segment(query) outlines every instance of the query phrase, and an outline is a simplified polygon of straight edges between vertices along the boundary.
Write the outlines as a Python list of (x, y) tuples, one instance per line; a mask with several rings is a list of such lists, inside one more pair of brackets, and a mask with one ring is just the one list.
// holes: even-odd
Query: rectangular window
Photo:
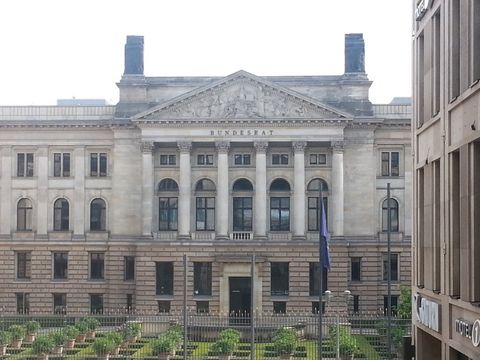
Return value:
[(197, 155), (197, 165), (205, 166), (209, 166), (213, 165), (213, 155), (211, 154), (201, 154)]
[(176, 231), (178, 228), (178, 197), (159, 197), (159, 231)]
[(130, 280), (134, 280), (135, 278), (135, 257), (133, 256), (125, 256), (124, 259), (124, 280), (128, 281)]
[(31, 252), (18, 252), (16, 253), (17, 265), (17, 279), (21, 279), (28, 280), (31, 278)]
[(233, 231), (252, 231), (253, 216), (252, 203), (252, 197), (233, 197)]
[(381, 175), (384, 176), (399, 176), (399, 152), (382, 152), (381, 155)]
[(285, 314), (286, 312), (286, 302), (284, 301), (274, 301), (273, 304), (273, 310), (274, 314)]
[(325, 165), (326, 163), (326, 154), (310, 154), (309, 159), (310, 166), (311, 165)]
[(359, 311), (359, 295), (353, 295), (353, 311), (354, 313), (358, 313)]
[(196, 197), (196, 230), (201, 231), (215, 231), (215, 197)]
[(91, 153), (90, 156), (90, 176), (98, 177), (97, 176), (103, 177), (107, 176), (107, 164), (108, 162), (107, 153)]
[(90, 313), (93, 314), (103, 314), (104, 303), (103, 294), (90, 294)]
[(209, 301), (196, 301), (196, 310), (197, 314), (208, 314), (209, 312)]
[(272, 165), (288, 165), (289, 155), (287, 154), (272, 154)]
[(156, 295), (173, 295), (173, 283), (174, 275), (173, 262), (156, 262)]
[[(319, 296), (319, 284), (320, 276), (319, 278), (320, 271), (319, 262), (309, 262), (309, 296)], [(324, 267), (323, 272), (323, 281), (322, 288), (323, 288), (322, 295), (328, 288), (328, 271)]]
[(160, 157), (160, 165), (168, 166), (172, 166), (176, 165), (176, 155), (172, 154), (161, 154)]
[(207, 295), (208, 296), (212, 294), (212, 262), (194, 262), (194, 295), (197, 296)]
[(251, 163), (251, 155), (249, 154), (235, 154), (234, 157), (234, 164), (237, 165), (250, 165)]
[(289, 293), (289, 262), (271, 262), (271, 296), (287, 296)]
[[(391, 301), (392, 315), (394, 315), (394, 317), (397, 313), (398, 305), (398, 295), (391, 295)], [(384, 314), (387, 315), (388, 305), (388, 296), (385, 295), (384, 298)]]
[[(398, 268), (399, 270), (398, 255), (399, 254), (391, 253), (391, 254), (391, 280), (394, 281), (398, 281), (399, 279)], [(382, 255), (383, 259), (383, 280), (386, 281), (388, 280), (388, 257), (387, 253)]]
[(170, 313), (171, 302), (169, 301), (167, 301), (161, 300), (157, 302), (158, 306), (158, 312), (163, 314)]
[(17, 293), (15, 294), (16, 298), (16, 302), (17, 314), (28, 314), (29, 312), (29, 293)]
[(54, 177), (69, 177), (70, 175), (70, 153), (54, 153), (54, 174), (53, 172)]
[[(319, 231), (320, 217), (320, 206), (319, 197), (308, 197), (308, 231)], [(325, 212), (325, 217), (328, 225), (328, 197), (323, 197), (323, 204)]]
[(351, 257), (351, 281), (361, 281), (361, 257)]
[(63, 252), (61, 253), (53, 253), (53, 278), (56, 279), (67, 279), (68, 275), (68, 253)]
[(270, 230), (275, 231), (290, 231), (290, 197), (270, 197)]
[(98, 253), (94, 252), (96, 253), (90, 253), (90, 279), (104, 279), (104, 253)]
[[(312, 313), (314, 314), (318, 314), (319, 312), (319, 301), (313, 301), (312, 304)], [(325, 314), (325, 302), (322, 302), (322, 314)]]
[(34, 173), (34, 157), (33, 153), (18, 153), (17, 156), (17, 176), (20, 177), (33, 177)]
[(54, 314), (58, 314), (65, 315), (66, 313), (67, 306), (66, 295), (65, 293), (54, 293), (53, 296), (53, 312)]

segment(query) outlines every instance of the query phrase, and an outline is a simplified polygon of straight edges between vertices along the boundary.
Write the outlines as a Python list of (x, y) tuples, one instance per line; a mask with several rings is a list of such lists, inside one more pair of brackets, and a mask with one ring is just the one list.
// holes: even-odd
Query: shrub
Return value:
[(355, 338), (351, 335), (348, 328), (344, 326), (340, 326), (339, 331), (339, 347), (340, 353), (346, 355), (350, 355), (358, 353), (358, 349), (357, 347)]
[(35, 339), (35, 340), (32, 345), (32, 349), (33, 353), (38, 354), (44, 353), (46, 354), (50, 352), (54, 347), (54, 344), (52, 340), (49, 336), (40, 336)]
[(122, 343), (123, 339), (122, 334), (118, 332), (114, 331), (106, 333), (105, 337), (110, 340), (116, 345), (114, 346), (118, 346)]
[(88, 326), (84, 319), (83, 319), (75, 325), (75, 326), (81, 335), (87, 332), (88, 330)]
[(234, 329), (225, 329), (220, 333), (220, 337), (223, 338), (228, 338), (232, 339), (236, 342), (239, 343), (240, 341), (241, 335), (239, 331)]
[(35, 321), (28, 321), (25, 325), (26, 330), (27, 334), (35, 334), (40, 328), (41, 327), (39, 322)]
[(236, 349), (240, 340), (240, 332), (234, 329), (224, 329), (219, 335), (219, 337), (213, 346), (213, 351), (219, 354), (232, 354)]
[(9, 344), (11, 340), (11, 334), (7, 331), (0, 331), (0, 346), (5, 346)]
[(66, 338), (66, 339), (70, 340), (75, 339), (76, 336), (80, 333), (77, 327), (70, 325), (66, 327), (65, 327), (64, 331)]
[(152, 349), (152, 353), (154, 356), (158, 356), (159, 354), (166, 353), (170, 353), (174, 351), (175, 349), (175, 344), (173, 343), (171, 338), (165, 334), (163, 334), (157, 339), (152, 341), (151, 345)]
[(97, 339), (93, 342), (92, 347), (95, 353), (95, 354), (100, 355), (106, 354), (111, 352), (111, 351), (115, 349), (116, 345), (114, 344), (112, 340), (111, 340), (106, 337), (102, 337)]
[(163, 335), (166, 336), (170, 339), (173, 344), (175, 348), (178, 348), (181, 343), (182, 343), (183, 339), (183, 334), (175, 330), (169, 330)]
[(9, 331), (11, 335), (13, 340), (18, 340), (23, 339), (24, 335), (25, 337), (25, 331), (26, 333), (25, 327), (17, 324), (10, 326)]
[(141, 324), (136, 322), (129, 322), (127, 323), (126, 323), (123, 329), (123, 333), (125, 338), (132, 337), (136, 337), (140, 336), (141, 332)]
[(274, 347), (277, 353), (281, 355), (282, 354), (292, 354), (295, 349), (297, 340), (297, 335), (295, 330), (291, 328), (279, 328), (274, 334), (272, 339), (273, 341)]
[(91, 317), (88, 317), (83, 320), (86, 324), (89, 331), (93, 331), (97, 329), (100, 325), (100, 321), (95, 318)]
[(50, 334), (50, 337), (53, 342), (55, 346), (59, 346), (64, 344), (63, 343), (67, 340), (67, 337), (63, 329), (59, 331), (53, 332), (54, 333)]

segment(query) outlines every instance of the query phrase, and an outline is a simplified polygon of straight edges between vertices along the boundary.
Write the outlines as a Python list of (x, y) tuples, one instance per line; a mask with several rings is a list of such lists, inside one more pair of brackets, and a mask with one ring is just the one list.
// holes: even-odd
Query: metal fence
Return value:
[[(64, 348), (62, 354), (58, 354), (58, 349), (49, 351), (51, 359), (96, 359), (94, 342), (106, 337), (110, 332), (118, 332), (128, 324), (133, 322), (141, 324), (141, 337), (128, 343), (124, 341), (117, 355), (110, 355), (110, 359), (158, 359), (157, 355), (153, 353), (152, 345), (157, 338), (173, 327), (185, 331), (183, 339), (170, 359), (209, 359), (213, 360), (220, 359), (214, 345), (222, 330), (232, 328), (240, 331), (241, 339), (233, 354), (233, 359), (275, 359), (280, 358), (272, 338), (278, 329), (288, 327), (297, 334), (292, 358), (310, 360), (318, 359), (318, 315), (308, 313), (272, 314), (258, 314), (253, 318), (241, 316), (230, 316), (219, 314), (187, 314), (185, 319), (182, 314), (117, 313), (98, 315), (44, 315), (40, 314), (10, 315), (3, 313), (0, 317), (0, 331), (7, 331), (17, 324), (24, 325), (30, 321), (38, 321), (41, 327), (37, 334), (37, 338), (43, 335), (47, 336), (64, 331), (68, 325), (75, 325), (87, 316), (97, 318), (100, 323), (94, 338), (76, 342), (72, 349)], [(354, 359), (401, 359), (399, 353), (403, 335), (410, 335), (411, 319), (392, 318), (392, 349), (387, 349), (387, 318), (382, 314), (344, 314), (336, 313), (323, 315), (322, 340), (322, 359), (351, 359), (344, 353), (353, 342), (355, 350)], [(38, 359), (31, 339), (25, 339), (20, 348), (15, 348), (10, 340), (2, 359)]]

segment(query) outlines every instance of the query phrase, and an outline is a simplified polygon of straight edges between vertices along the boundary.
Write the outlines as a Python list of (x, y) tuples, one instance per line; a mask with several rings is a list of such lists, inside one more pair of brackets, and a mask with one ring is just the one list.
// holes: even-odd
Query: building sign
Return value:
[(473, 323), (469, 321), (462, 319), (455, 319), (455, 331), (462, 336), (467, 338), (471, 340), (473, 345), (477, 348), (480, 344), (480, 320), (478, 319)]
[(263, 129), (228, 129), (226, 130), (223, 129), (219, 130), (210, 130), (210, 135), (213, 136), (225, 137), (228, 136), (239, 137), (246, 136), (244, 137), (267, 136), (272, 136), (273, 134), (273, 130)]
[(415, 12), (415, 16), (417, 21), (420, 21), (423, 17), (429, 8), (430, 8), (433, 1), (434, 0), (420, 0), (417, 4)]
[(418, 293), (414, 295), (413, 303), (417, 321), (429, 328), (435, 331), (439, 332), (440, 326), (440, 305), (433, 301), (427, 299), (423, 297)]

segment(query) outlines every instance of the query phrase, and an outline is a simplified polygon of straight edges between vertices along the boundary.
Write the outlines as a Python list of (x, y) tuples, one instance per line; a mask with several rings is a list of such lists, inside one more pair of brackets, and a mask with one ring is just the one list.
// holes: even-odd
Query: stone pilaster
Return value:
[(142, 235), (147, 236), (151, 236), (152, 232), (152, 223), (153, 201), (154, 176), (153, 175), (153, 159), (152, 152), (154, 148), (154, 142), (142, 142), (142, 189)]
[(254, 145), (256, 152), (256, 180), (254, 218), (254, 228), (255, 238), (259, 239), (266, 238), (267, 212), (267, 200), (266, 177), (266, 153), (268, 146), (268, 142), (255, 142)]
[(11, 192), (12, 182), (12, 169), (13, 153), (11, 147), (4, 147), (0, 149), (1, 160), (0, 193), (0, 234), (10, 234), (13, 229), (12, 224), (12, 196)]
[(74, 197), (75, 201), (73, 205), (74, 209), (73, 216), (73, 229), (74, 237), (82, 238), (84, 235), (88, 225), (85, 222), (85, 169), (86, 156), (85, 147), (76, 147), (73, 152), (74, 170)]
[(38, 237), (47, 236), (48, 214), (53, 214), (53, 211), (49, 211), (48, 196), (48, 147), (40, 147), (35, 154), (34, 176), (37, 176), (37, 209), (34, 208), (34, 215), (36, 212), (37, 222), (36, 230)]
[(299, 239), (305, 238), (305, 198), (305, 149), (307, 144), (304, 140), (291, 143), (294, 150), (294, 174), (293, 215), (293, 234), (294, 238)]
[(344, 236), (344, 184), (343, 161), (343, 141), (336, 141), (332, 143), (332, 182), (331, 186), (332, 202), (333, 224), (332, 231), (335, 236)]
[(220, 239), (224, 239), (228, 238), (229, 211), (229, 178), (228, 155), (230, 145), (228, 141), (215, 142), (217, 153), (217, 185), (216, 208), (216, 237)]
[(190, 141), (181, 141), (177, 143), (180, 152), (179, 161), (180, 170), (179, 179), (179, 198), (178, 209), (179, 213), (178, 220), (178, 238), (189, 239), (191, 238), (190, 229), (191, 196), (191, 168), (190, 155), (192, 144)]

